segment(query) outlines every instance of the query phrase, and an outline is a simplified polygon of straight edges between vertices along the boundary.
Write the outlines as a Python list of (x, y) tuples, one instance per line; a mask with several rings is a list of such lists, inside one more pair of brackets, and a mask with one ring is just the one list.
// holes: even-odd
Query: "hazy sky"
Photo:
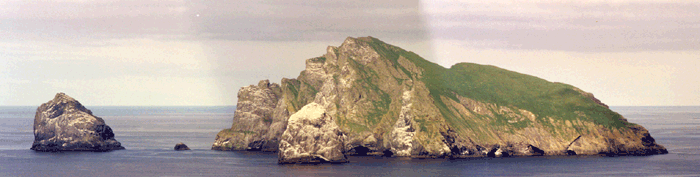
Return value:
[(327, 45), (339, 46), (346, 37), (372, 36), (416, 53), (447, 68), (459, 61), (493, 65), (553, 81), (567, 83), (593, 93), (601, 100), (610, 105), (700, 105), (700, 2), (693, 1), (681, 2), (666, 0), (613, 0), (575, 1), (553, 0), (527, 1), (495, 0), (483, 2), (461, 0), (449, 1), (393, 1), (383, 0), (340, 2), (328, 2), (324, 0), (273, 1), (127, 0), (107, 1), (73, 0), (42, 1), (0, 0), (0, 105), (22, 105), (37, 106), (53, 98), (55, 93), (64, 92), (88, 106), (109, 105), (235, 105), (238, 88), (266, 79), (279, 83), (282, 77), (295, 78), (304, 68), (304, 60), (323, 55)]

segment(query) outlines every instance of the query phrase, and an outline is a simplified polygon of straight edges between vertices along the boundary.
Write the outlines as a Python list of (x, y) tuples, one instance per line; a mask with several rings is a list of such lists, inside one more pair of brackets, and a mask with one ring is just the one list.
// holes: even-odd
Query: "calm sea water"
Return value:
[[(689, 176), (700, 176), (700, 107), (611, 107), (630, 121), (645, 126), (657, 141), (668, 149), (671, 154), (650, 156), (632, 157), (552, 157), (451, 159), (426, 159), (363, 157), (349, 157), (351, 162), (346, 164), (296, 165), (277, 165), (277, 154), (254, 152), (225, 152), (209, 150), (218, 130), (231, 127), (234, 107), (89, 107), (95, 115), (102, 117), (114, 130), (116, 137), (128, 150), (105, 152), (70, 152), (56, 153), (36, 152), (29, 150), (33, 141), (32, 126), (36, 107), (0, 107), (0, 176), (501, 176), (505, 175), (522, 176)], [(193, 151), (172, 151), (177, 142), (185, 142)]]

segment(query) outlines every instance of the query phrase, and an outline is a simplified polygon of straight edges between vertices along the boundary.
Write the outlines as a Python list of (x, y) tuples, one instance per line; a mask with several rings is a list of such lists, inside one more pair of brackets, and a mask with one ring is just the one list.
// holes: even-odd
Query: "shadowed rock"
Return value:
[(119, 142), (114, 139), (114, 134), (111, 128), (107, 126), (102, 118), (94, 116), (91, 111), (87, 109), (76, 100), (63, 93), (58, 93), (53, 100), (41, 105), (37, 110), (34, 121), (34, 133), (35, 139), (31, 149), (37, 151), (104, 151), (124, 149)]
[(179, 151), (186, 150), (190, 150), (190, 148), (186, 145), (184, 143), (180, 142), (181, 143), (176, 144), (174, 148), (174, 150)]

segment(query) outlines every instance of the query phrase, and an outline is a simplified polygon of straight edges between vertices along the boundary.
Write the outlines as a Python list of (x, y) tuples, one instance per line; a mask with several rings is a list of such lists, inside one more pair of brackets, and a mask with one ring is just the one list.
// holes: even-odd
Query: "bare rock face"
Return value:
[(119, 142), (114, 139), (114, 134), (111, 128), (107, 126), (102, 118), (94, 116), (91, 111), (87, 109), (76, 100), (63, 93), (58, 93), (53, 100), (43, 104), (37, 109), (34, 122), (34, 131), (35, 139), (31, 149), (37, 151), (106, 151), (124, 149)]
[(411, 96), (409, 91), (404, 91), (402, 98), (402, 102), (403, 102), (399, 118), (395, 124), (392, 131), (391, 151), (392, 151), (394, 155), (401, 156), (410, 156), (412, 151), (413, 142), (413, 138), (415, 135), (415, 128), (412, 124), (412, 116), (410, 112), (412, 105), (410, 101)]
[[(281, 133), (286, 125), (286, 119), (287, 115), (276, 110), (279, 98), (282, 97), (280, 86), (275, 83), (271, 83), (267, 80), (261, 80), (257, 86), (252, 85), (244, 87), (238, 92), (238, 101), (237, 108), (234, 115), (234, 123), (230, 129), (225, 129), (218, 133), (215, 142), (212, 147), (213, 150), (223, 150), (227, 151), (250, 150), (277, 151), (277, 140), (279, 135), (271, 137), (268, 134), (276, 135)], [(282, 117), (284, 119), (276, 119), (273, 117)], [(275, 116), (277, 112), (282, 116)]]
[(174, 148), (174, 150), (178, 151), (187, 150), (191, 150), (188, 146), (181, 142), (177, 144), (176, 144)]
[(326, 112), (322, 105), (315, 103), (310, 103), (294, 114), (289, 119), (288, 126), (286, 130), (283, 134), (279, 145), (278, 162), (282, 164), (287, 163), (320, 163), (324, 162), (337, 163), (343, 163), (347, 162), (347, 158), (344, 154), (344, 137), (332, 116)]

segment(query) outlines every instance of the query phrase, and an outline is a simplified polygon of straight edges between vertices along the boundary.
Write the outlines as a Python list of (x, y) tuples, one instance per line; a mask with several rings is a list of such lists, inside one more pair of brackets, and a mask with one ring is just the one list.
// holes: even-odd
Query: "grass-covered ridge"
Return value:
[[(470, 63), (458, 63), (448, 69), (424, 59), (416, 54), (385, 43), (375, 38), (369, 38), (370, 40), (365, 39), (381, 56), (395, 63), (400, 55), (412, 62), (417, 66), (423, 69), (423, 75), (421, 79), (427, 86), (436, 105), (448, 122), (457, 128), (474, 128), (474, 125), (469, 125), (451, 112), (448, 105), (440, 97), (445, 97), (459, 102), (457, 95), (485, 103), (492, 103), (500, 106), (513, 107), (527, 110), (536, 115), (538, 121), (545, 125), (549, 125), (548, 118), (565, 121), (578, 119), (595, 123), (610, 128), (626, 127), (628, 123), (618, 114), (607, 108), (596, 103), (579, 92), (577, 88), (567, 84), (550, 82), (536, 77), (507, 70), (493, 66)], [(514, 125), (516, 128), (527, 126), (523, 123)], [(498, 120), (500, 115), (495, 116)]]

